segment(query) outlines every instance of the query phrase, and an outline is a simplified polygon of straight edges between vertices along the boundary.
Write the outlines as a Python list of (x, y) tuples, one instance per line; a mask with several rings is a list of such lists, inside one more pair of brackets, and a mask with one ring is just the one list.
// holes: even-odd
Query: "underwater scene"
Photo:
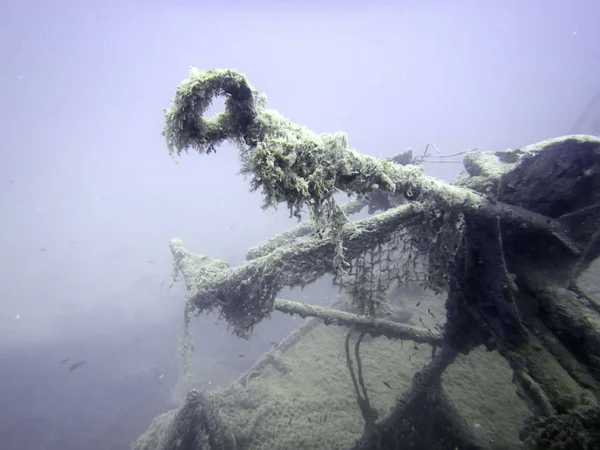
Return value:
[(0, 158), (0, 239), (2, 275), (0, 286), (0, 450), (409, 450), (600, 450), (600, 27), (600, 3), (595, 1), (355, 0), (181, 2), (9, 1), (1, 5), (3, 142)]

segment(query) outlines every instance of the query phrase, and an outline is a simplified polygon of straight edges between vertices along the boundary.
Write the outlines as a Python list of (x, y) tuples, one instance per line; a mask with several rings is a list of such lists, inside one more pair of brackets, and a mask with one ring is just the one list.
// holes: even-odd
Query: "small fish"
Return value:
[(390, 389), (391, 391), (392, 389), (391, 385), (387, 382), (386, 381), (382, 381), (384, 385)]
[(148, 260), (149, 265), (150, 264), (153, 264), (154, 266), (155, 262), (156, 261), (151, 260)]
[(420, 300), (416, 305), (416, 307), (419, 307), (421, 303)]
[(166, 281), (167, 280), (165, 280), (161, 282), (160, 287), (163, 287), (165, 285)]
[(245, 356), (245, 355), (241, 353), (238, 355), (240, 358), (244, 358)]
[(71, 372), (79, 368), (80, 367), (86, 363), (84, 362), (86, 361), (83, 360), (79, 361), (70, 365), (68, 370)]
[(67, 358), (62, 360), (61, 359), (60, 364), (64, 364), (68, 362), (69, 360), (69, 358)]
[(47, 248), (44, 247), (39, 249), (40, 252), (44, 252), (47, 251)]

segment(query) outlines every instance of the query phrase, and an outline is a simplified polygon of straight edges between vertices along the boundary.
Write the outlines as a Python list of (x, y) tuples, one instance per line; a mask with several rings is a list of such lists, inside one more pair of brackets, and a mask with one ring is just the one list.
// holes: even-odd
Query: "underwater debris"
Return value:
[[(577, 278), (600, 253), (600, 138), (576, 135), (551, 139), (523, 148), (501, 152), (466, 152), (464, 162), (466, 172), (450, 185), (425, 175), (421, 166), (376, 160), (349, 148), (345, 133), (317, 135), (265, 107), (265, 101), (240, 73), (228, 70), (193, 71), (177, 90), (172, 107), (166, 111), (164, 133), (170, 153), (178, 155), (189, 148), (208, 154), (227, 138), (240, 147), (243, 174), (250, 176), (250, 188), (263, 192), (266, 207), (286, 202), (291, 214), (299, 217), (304, 206), (309, 210), (311, 220), (249, 251), (246, 263), (234, 268), (219, 260), (189, 253), (181, 239), (171, 239), (175, 278), (181, 275), (187, 287), (186, 324), (190, 313), (217, 310), (239, 336), (250, 338), (253, 327), (275, 310), (322, 320), (326, 324), (346, 327), (346, 362), (365, 429), (359, 439), (339, 438), (334, 445), (357, 449), (393, 448), (399, 442), (414, 448), (431, 448), (442, 441), (447, 448), (490, 448), (454, 410), (442, 388), (442, 375), (455, 361), (459, 353), (471, 353), (477, 345), (498, 350), (512, 369), (514, 383), (534, 414), (533, 426), (524, 426), (522, 438), (529, 448), (548, 448), (547, 437), (559, 434), (562, 423), (574, 423), (582, 433), (566, 436), (572, 448), (582, 448), (596, 438), (587, 418), (597, 416), (600, 387), (600, 303), (578, 286)], [(138, 449), (168, 450), (173, 443), (214, 440), (215, 448), (221, 448), (224, 430), (233, 435), (240, 448), (262, 448), (249, 445), (262, 417), (278, 418), (274, 405), (259, 407), (251, 395), (253, 385), (260, 386), (267, 367), (282, 360), (273, 349), (224, 394), (239, 409), (257, 411), (241, 430), (234, 413), (229, 412), (212, 433), (198, 413), (217, 412), (217, 406), (205, 409), (197, 394), (192, 394), (177, 412), (159, 419), (139, 442)], [(412, 385), (383, 416), (370, 403), (358, 345), (366, 332), (430, 345), (431, 358), (414, 377)], [(431, 310), (419, 319), (422, 329), (376, 317), (389, 300), (384, 295), (394, 283), (417, 283), (432, 291), (446, 293), (446, 320), (441, 331)], [(345, 311), (277, 299), (282, 287), (304, 286), (325, 274), (333, 274), (338, 287), (351, 299)], [(266, 435), (287, 443), (294, 430), (316, 420), (295, 420), (292, 414), (280, 418), (285, 427)], [(389, 194), (369, 210), (383, 213), (351, 223), (346, 215), (369, 204), (366, 200), (374, 192)], [(225, 95), (226, 111), (211, 120), (202, 117), (213, 97)], [(307, 324), (276, 348), (282, 354), (313, 328)], [(351, 204), (339, 207), (332, 198), (339, 190), (356, 197)], [(359, 335), (351, 360), (349, 341), (351, 333)], [(313, 356), (304, 363), (320, 367), (327, 362)], [(292, 401), (297, 409), (303, 400), (295, 396)], [(391, 387), (388, 377), (377, 386)], [(337, 419), (329, 412), (328, 426)], [(283, 356), (284, 368), (293, 363)]]

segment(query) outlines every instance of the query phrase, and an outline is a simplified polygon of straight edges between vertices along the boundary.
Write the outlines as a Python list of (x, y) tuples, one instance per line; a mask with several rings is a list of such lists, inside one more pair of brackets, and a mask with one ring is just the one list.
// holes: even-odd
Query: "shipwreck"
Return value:
[[(136, 450), (261, 449), (490, 449), (509, 448), (550, 449), (600, 449), (600, 290), (587, 281), (600, 251), (600, 137), (574, 134), (504, 151), (471, 151), (464, 154), (464, 173), (450, 184), (425, 175), (422, 158), (406, 151), (384, 161), (350, 149), (345, 133), (318, 135), (266, 107), (266, 100), (238, 71), (193, 69), (177, 89), (171, 107), (166, 110), (163, 134), (174, 157), (191, 149), (201, 154), (214, 152), (226, 140), (239, 147), (242, 173), (249, 179), (251, 189), (263, 193), (265, 207), (286, 204), (293, 216), (304, 219), (296, 226), (248, 250), (246, 262), (235, 267), (209, 257), (190, 253), (181, 238), (170, 241), (175, 277), (186, 283), (185, 322), (204, 312), (218, 312), (238, 337), (251, 338), (253, 327), (276, 310), (309, 319), (256, 362), (252, 368), (224, 390), (209, 392), (190, 390), (180, 407), (159, 416), (135, 444)], [(331, 275), (341, 295), (328, 307), (279, 299), (282, 288), (305, 286), (326, 275)], [(466, 388), (459, 392), (451, 386), (484, 367), (489, 372), (472, 387), (477, 398), (502, 387), (512, 395), (499, 413), (498, 398), (485, 404), (487, 422), (473, 423), (466, 407), (475, 400)], [(225, 97), (225, 111), (208, 119), (204, 114), (216, 97)], [(183, 361), (191, 347), (188, 333), (182, 343)], [(367, 208), (367, 217), (352, 221), (352, 215)], [(339, 202), (339, 193), (348, 193), (348, 203)]]

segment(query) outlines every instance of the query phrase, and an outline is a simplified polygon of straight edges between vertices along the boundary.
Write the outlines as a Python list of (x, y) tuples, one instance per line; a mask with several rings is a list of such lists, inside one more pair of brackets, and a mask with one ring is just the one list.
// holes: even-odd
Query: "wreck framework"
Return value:
[[(516, 387), (532, 409), (532, 417), (522, 426), (522, 438), (529, 448), (593, 448), (600, 445), (600, 300), (583, 291), (576, 281), (600, 252), (600, 138), (575, 134), (501, 152), (468, 152), (464, 158), (466, 173), (450, 185), (427, 176), (409, 151), (384, 162), (349, 148), (345, 133), (317, 135), (265, 107), (266, 101), (239, 72), (228, 70), (192, 71), (178, 88), (171, 108), (166, 110), (164, 134), (170, 153), (176, 156), (191, 148), (209, 154), (227, 139), (239, 146), (243, 173), (250, 178), (251, 189), (263, 192), (266, 207), (286, 202), (293, 216), (309, 215), (310, 219), (248, 251), (246, 263), (233, 268), (221, 261), (189, 253), (181, 239), (171, 240), (175, 277), (182, 277), (187, 289), (186, 325), (193, 314), (216, 311), (239, 337), (250, 337), (254, 326), (276, 310), (347, 328), (344, 346), (347, 368), (364, 426), (361, 437), (345, 447), (356, 449), (427, 448), (487, 448), (460, 419), (441, 388), (441, 376), (460, 353), (467, 353), (482, 345), (498, 351), (511, 366)], [(248, 432), (235, 429), (220, 415), (218, 401), (208, 393), (191, 391), (181, 408), (156, 423), (138, 442), (138, 449), (250, 448)], [(360, 349), (366, 335), (424, 343), (432, 346), (431, 360), (414, 376), (411, 388), (398, 398), (390, 412), (381, 418), (371, 404), (363, 375)], [(380, 316), (388, 301), (386, 295), (394, 284), (416, 284), (446, 295), (446, 321), (442, 329), (412, 326)], [(276, 298), (282, 288), (304, 286), (329, 273), (337, 285), (350, 300), (348, 304), (327, 308)], [(279, 355), (300, 333), (296, 334), (267, 354), (236, 383), (242, 388), (267, 365), (282, 365)], [(202, 116), (216, 96), (224, 96), (226, 111), (208, 119)], [(333, 199), (336, 193), (345, 192), (354, 199), (341, 207)], [(367, 207), (372, 216), (352, 222), (348, 216)], [(185, 338), (182, 347), (184, 362), (191, 345)]]

